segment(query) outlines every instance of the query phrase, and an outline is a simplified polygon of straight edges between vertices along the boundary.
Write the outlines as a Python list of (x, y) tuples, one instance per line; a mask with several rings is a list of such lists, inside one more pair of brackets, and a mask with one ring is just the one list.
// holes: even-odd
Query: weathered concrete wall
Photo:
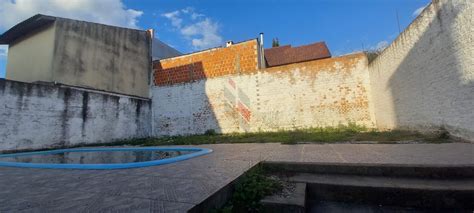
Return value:
[(258, 68), (258, 60), (257, 39), (247, 41), (235, 44), (229, 47), (216, 48), (181, 56), (158, 61), (154, 61), (153, 67), (154, 71), (154, 79), (155, 85), (169, 85), (177, 83), (191, 82), (197, 80), (208, 78), (220, 77), (225, 75), (250, 73), (255, 72)]
[(57, 86), (24, 83), (0, 79), (0, 151), (26, 149), (35, 149), (70, 146), (81, 144), (111, 142), (117, 140), (148, 137), (151, 130), (151, 104), (149, 100), (131, 98), (127, 96), (120, 96)]
[(8, 61), (7, 66), (6, 79), (7, 79), (25, 82), (46, 81), (52, 81), (52, 65), (55, 35), (55, 27), (53, 24), (25, 36), (9, 46)]
[(55, 24), (57, 29), (56, 34), (55, 51), (53, 63), (54, 81), (70, 85), (93, 88), (113, 92), (144, 97), (149, 97), (149, 89), (151, 66), (151, 38), (145, 31), (116, 27), (86, 22), (67, 19), (57, 19)]
[(157, 86), (152, 89), (154, 135), (202, 134), (210, 128), (222, 133), (241, 132), (272, 131), (283, 129), (306, 128), (312, 127), (333, 126), (341, 124), (355, 123), (371, 127), (375, 126), (369, 98), (369, 79), (367, 63), (367, 57), (363, 54), (356, 54), (343, 57), (319, 60), (265, 69), (249, 74), (223, 76), (215, 78), (210, 78), (188, 83), (175, 84), (167, 86)]
[(433, 130), (444, 127), (453, 135), (474, 141), (474, 6), (474, 2), (467, 0), (435, 0), (420, 15), (370, 66), (372, 97), (374, 101), (377, 126), (381, 128), (404, 128), (422, 130)]

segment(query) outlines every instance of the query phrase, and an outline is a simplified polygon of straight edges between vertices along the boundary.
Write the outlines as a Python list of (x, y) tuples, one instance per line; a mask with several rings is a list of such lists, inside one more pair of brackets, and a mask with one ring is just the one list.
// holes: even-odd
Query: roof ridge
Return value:
[(319, 41), (313, 43), (299, 46), (295, 47), (291, 47), (291, 45), (288, 45), (266, 49), (265, 50), (265, 56), (266, 62), (269, 67), (301, 62), (320, 59), (332, 57), (326, 44), (324, 41)]

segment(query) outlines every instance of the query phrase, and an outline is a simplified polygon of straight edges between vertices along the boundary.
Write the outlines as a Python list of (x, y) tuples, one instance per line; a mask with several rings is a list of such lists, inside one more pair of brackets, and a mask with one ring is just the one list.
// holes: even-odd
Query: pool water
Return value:
[(211, 153), (212, 149), (189, 147), (138, 147), (116, 148), (105, 148), (100, 148), (63, 149), (58, 150), (31, 152), (8, 154), (0, 154), (0, 166), (35, 168), (66, 169), (116, 169), (133, 168), (173, 163), (180, 161), (186, 160)]
[(182, 155), (193, 153), (194, 151), (168, 151), (146, 150), (142, 150), (138, 151), (100, 151), (78, 152), (66, 152), (51, 154), (43, 154), (20, 156), (5, 157), (0, 159), (2, 161), (26, 163), (38, 163), (61, 164), (104, 164), (127, 163), (144, 162), (176, 157)]

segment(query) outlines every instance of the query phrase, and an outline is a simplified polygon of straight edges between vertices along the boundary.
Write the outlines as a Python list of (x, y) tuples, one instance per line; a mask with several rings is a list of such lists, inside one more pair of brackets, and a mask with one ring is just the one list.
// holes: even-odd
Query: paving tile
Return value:
[(171, 164), (140, 168), (112, 170), (81, 170), (37, 169), (0, 167), (0, 212), (115, 212), (119, 211), (150, 212), (184, 212), (200, 202), (262, 160), (273, 161), (375, 163), (444, 164), (448, 165), (461, 164), (473, 164), (474, 143), (429, 144), (323, 144), (283, 145), (274, 143), (272, 144), (223, 144), (203, 145), (198, 147), (210, 148), (215, 151), (211, 154)]
[(196, 204), (211, 195), (212, 192), (219, 188), (219, 186), (213, 185), (203, 180), (197, 179), (171, 178), (147, 176), (135, 177), (134, 179), (122, 178), (119, 183), (118, 192), (115, 194), (122, 197), (141, 198), (156, 200)]

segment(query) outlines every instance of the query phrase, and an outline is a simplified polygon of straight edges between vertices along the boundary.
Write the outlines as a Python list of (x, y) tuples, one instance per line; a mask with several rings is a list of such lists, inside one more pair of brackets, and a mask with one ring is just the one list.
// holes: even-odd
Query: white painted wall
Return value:
[[(210, 128), (222, 133), (240, 132), (273, 131), (281, 129), (288, 129), (333, 126), (341, 124), (355, 123), (370, 127), (375, 127), (369, 96), (370, 89), (367, 60), (364, 54), (356, 54), (344, 57), (320, 60), (266, 69), (252, 74), (238, 75), (232, 75), (193, 82), (168, 86), (153, 87), (152, 91), (154, 132), (155, 136), (171, 135), (201, 134)], [(245, 113), (239, 112), (239, 107), (250, 110), (250, 116), (244, 117)]]
[(61, 87), (17, 82), (0, 79), (0, 151), (28, 149), (37, 149), (70, 146), (80, 144), (112, 142), (118, 140), (148, 137), (151, 130), (151, 104), (149, 100), (136, 99), (125, 96), (112, 95)]
[(369, 67), (371, 81), (372, 95), (375, 105), (376, 124), (379, 128), (404, 128), (420, 130), (434, 130), (444, 126), (451, 134), (470, 140), (474, 140), (474, 1), (464, 0), (435, 0), (423, 12)]
[(445, 128), (453, 135), (474, 141), (474, 1), (460, 0), (436, 0), (369, 66), (365, 55), (358, 54), (264, 69), (249, 74), (231, 75), (192, 82), (151, 88), (153, 106), (148, 100), (60, 87), (0, 80), (0, 151), (10, 150), (50, 148), (88, 143), (99, 143), (152, 136), (200, 134), (211, 128), (221, 133), (271, 131), (288, 129), (333, 126), (351, 123), (384, 129), (403, 128), (422, 130)]

